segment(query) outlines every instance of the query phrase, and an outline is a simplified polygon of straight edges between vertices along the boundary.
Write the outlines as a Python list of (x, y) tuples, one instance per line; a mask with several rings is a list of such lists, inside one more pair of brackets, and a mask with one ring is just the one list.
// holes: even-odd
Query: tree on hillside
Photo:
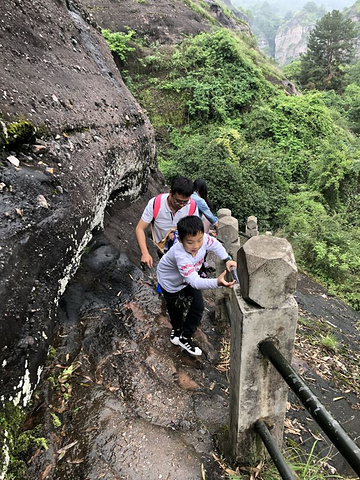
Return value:
[(354, 45), (356, 36), (355, 23), (350, 19), (344, 19), (343, 15), (337, 10), (333, 10), (324, 16), (317, 22), (315, 27), (310, 33), (306, 52), (301, 58), (301, 68), (298, 80), (303, 86), (309, 88), (315, 88), (319, 90), (326, 90), (333, 89), (337, 91), (341, 91), (343, 84), (343, 79), (346, 72), (344, 67), (350, 63), (354, 55)]

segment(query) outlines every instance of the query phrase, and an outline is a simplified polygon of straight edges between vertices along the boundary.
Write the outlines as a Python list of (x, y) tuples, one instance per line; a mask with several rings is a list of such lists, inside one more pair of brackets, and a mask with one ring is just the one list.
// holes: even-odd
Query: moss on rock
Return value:
[(11, 401), (4, 405), (0, 411), (0, 446), (1, 450), (0, 457), (0, 474), (3, 474), (5, 480), (13, 480), (23, 478), (26, 471), (26, 462), (30, 455), (38, 448), (48, 449), (46, 440), (42, 435), (42, 426), (38, 425), (34, 428), (30, 430), (24, 430), (23, 426), (26, 414), (27, 413), (18, 406), (15, 406)]
[(19, 120), (15, 122), (7, 123), (0, 119), (0, 146), (4, 146), (7, 147), (27, 143), (33, 139), (36, 131), (36, 127), (29, 121), (24, 118), (20, 118)]

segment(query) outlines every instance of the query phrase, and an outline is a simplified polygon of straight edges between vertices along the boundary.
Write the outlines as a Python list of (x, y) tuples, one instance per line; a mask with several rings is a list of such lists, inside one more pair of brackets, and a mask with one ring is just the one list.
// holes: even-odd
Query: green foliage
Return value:
[(272, 100), (258, 105), (248, 113), (243, 115), (241, 125), (245, 130), (248, 142), (256, 142), (260, 139), (267, 139), (272, 142), (275, 149), (287, 155), (286, 173), (290, 173), (293, 181), (307, 182), (309, 162), (317, 147), (320, 139), (329, 136), (334, 129), (334, 124), (329, 111), (317, 93), (301, 96), (291, 96), (279, 95)]
[(266, 141), (250, 147), (238, 131), (230, 127), (214, 127), (204, 132), (180, 137), (175, 131), (172, 135), (172, 142), (177, 147), (167, 152), (167, 158), (160, 161), (160, 166), (168, 182), (175, 175), (185, 175), (193, 178), (200, 177), (205, 179), (208, 185), (209, 195), (216, 209), (225, 206), (231, 209), (234, 216), (238, 217), (243, 229), (247, 217), (252, 214), (258, 216), (264, 228), (270, 228), (271, 222), (278, 208), (284, 204), (288, 189), (288, 184), (284, 175), (286, 158), (276, 153)]
[(357, 171), (357, 167), (359, 155), (359, 148), (353, 148), (349, 143), (345, 143), (340, 134), (328, 139), (320, 143), (319, 152), (315, 160), (312, 161), (308, 181), (310, 188), (321, 193), (326, 201), (327, 205), (333, 211), (347, 213), (356, 195), (359, 182), (359, 175)]
[[(159, 165), (168, 182), (174, 174), (205, 178), (208, 184), (209, 196), (215, 208), (228, 207), (239, 221), (239, 226), (242, 231), (248, 215), (257, 215), (261, 230), (277, 230), (291, 240), (299, 266), (312, 274), (354, 306), (359, 307), (359, 287), (357, 276), (359, 254), (357, 244), (360, 206), (359, 185), (359, 139), (347, 129), (350, 124), (354, 131), (358, 116), (358, 85), (350, 85), (340, 94), (334, 90), (286, 96), (282, 88), (284, 78), (280, 72), (251, 48), (251, 44), (241, 36), (222, 28), (211, 34), (204, 33), (184, 40), (181, 44), (171, 48), (156, 44), (135, 67), (136, 75), (132, 74), (132, 91), (138, 92), (138, 99), (148, 113), (157, 133)], [(355, 73), (350, 69), (346, 78)]]
[(288, 78), (293, 81), (297, 81), (298, 76), (299, 77), (301, 69), (301, 62), (298, 58), (297, 60), (293, 60), (290, 64), (286, 65), (283, 69), (283, 71), (287, 78)]
[(260, 70), (249, 60), (236, 35), (224, 29), (222, 29), (211, 35), (204, 33), (185, 41), (174, 53), (172, 61), (174, 66), (168, 79), (159, 84), (158, 89), (175, 91), (185, 99), (186, 113), (190, 120), (199, 124), (210, 121), (224, 122), (228, 118), (233, 118), (251, 105), (254, 100), (271, 89), (262, 78)]
[(329, 334), (322, 338), (321, 339), (321, 343), (325, 348), (334, 352), (338, 349), (338, 342), (335, 336), (330, 334)]
[(62, 425), (61, 421), (57, 415), (53, 412), (51, 412), (51, 416), (54, 428), (58, 428)]
[(325, 468), (325, 464), (329, 462), (330, 458), (325, 458), (320, 454), (315, 453), (315, 448), (317, 443), (317, 439), (313, 444), (309, 454), (304, 454), (300, 447), (293, 445), (295, 446), (288, 447), (286, 453), (289, 460), (289, 465), (292, 471), (296, 473), (301, 480), (326, 480), (330, 478), (339, 479), (344, 479), (344, 477), (340, 475), (334, 474), (329, 475), (328, 471)]
[(287, 205), (279, 210), (279, 223), (283, 222), (283, 227), (279, 234), (287, 236), (292, 245), (299, 265), (321, 280), (332, 292), (336, 292), (356, 308), (360, 309), (360, 280), (358, 275), (360, 264), (360, 246), (357, 240), (360, 229), (351, 227), (342, 215), (336, 214), (327, 214), (323, 199), (318, 192), (304, 191), (296, 194), (289, 195)]
[(345, 74), (344, 66), (350, 64), (354, 54), (354, 44), (356, 36), (355, 23), (349, 19), (344, 19), (343, 15), (336, 9), (323, 16), (317, 23), (315, 27), (310, 33), (306, 53), (301, 59), (301, 68), (299, 80), (302, 85), (308, 88), (315, 88), (319, 90), (324, 90), (333, 89), (337, 91), (341, 91), (343, 87), (343, 82)]
[(346, 112), (346, 116), (350, 123), (350, 126), (355, 133), (360, 133), (360, 83), (353, 83), (348, 85), (345, 89), (343, 97), (344, 99), (344, 105)]
[(107, 43), (111, 51), (117, 54), (121, 61), (126, 62), (129, 53), (136, 49), (130, 45), (131, 39), (135, 36), (136, 32), (129, 29), (127, 33), (119, 32), (112, 32), (107, 29), (102, 29), (101, 32)]
[(360, 85), (360, 60), (359, 60), (351, 65), (350, 65), (349, 69), (347, 73), (348, 80), (347, 83), (349, 84), (354, 83), (358, 85)]
[[(0, 413), (0, 431), (2, 434), (2, 440), (7, 446), (2, 445), (3, 456), (7, 447), (9, 458), (9, 462), (5, 477), (5, 480), (18, 480), (24, 477), (26, 470), (26, 461), (36, 449), (41, 448), (47, 450), (47, 444), (45, 438), (42, 437), (42, 428), (40, 424), (31, 430), (23, 430), (22, 427), (25, 417), (25, 413), (20, 407), (16, 406), (12, 402), (8, 402), (2, 409)], [(0, 459), (4, 462), (4, 456)]]

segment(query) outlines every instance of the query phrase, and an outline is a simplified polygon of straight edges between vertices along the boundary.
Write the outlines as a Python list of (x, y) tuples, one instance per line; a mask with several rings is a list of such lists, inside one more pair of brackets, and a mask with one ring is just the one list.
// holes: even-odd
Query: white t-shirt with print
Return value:
[[(158, 214), (153, 224), (154, 230), (155, 241), (158, 242), (162, 240), (171, 228), (176, 228), (177, 224), (181, 218), (188, 216), (190, 208), (190, 202), (173, 214), (168, 205), (167, 200), (169, 196), (169, 192), (165, 194), (162, 194), (160, 206)], [(153, 219), (155, 197), (152, 197), (149, 201), (143, 212), (141, 219), (147, 223), (151, 223)], [(198, 211), (197, 207), (193, 214), (198, 216)]]
[(212, 251), (220, 258), (225, 261), (228, 257), (228, 253), (218, 240), (211, 236), (204, 234), (204, 240), (202, 246), (194, 257), (184, 249), (183, 244), (179, 241), (173, 245), (171, 249), (160, 259), (157, 269), (157, 278), (159, 283), (167, 292), (174, 293), (180, 291), (189, 284), (194, 288), (199, 289), (213, 289), (218, 287), (216, 278), (212, 279), (201, 278), (198, 273), (204, 261), (204, 258), (207, 251)]

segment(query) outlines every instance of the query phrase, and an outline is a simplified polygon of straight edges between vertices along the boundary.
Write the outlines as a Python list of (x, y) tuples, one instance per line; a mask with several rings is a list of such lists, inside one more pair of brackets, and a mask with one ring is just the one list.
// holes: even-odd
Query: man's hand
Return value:
[(153, 264), (153, 260), (147, 249), (145, 231), (148, 227), (150, 224), (147, 223), (140, 219), (136, 227), (135, 231), (136, 237), (141, 253), (141, 262), (150, 268), (152, 268)]
[(153, 264), (153, 259), (149, 253), (143, 253), (141, 257), (141, 263), (146, 265), (148, 268), (152, 268)]
[(230, 288), (232, 288), (235, 283), (236, 283), (235, 280), (228, 282), (225, 279), (225, 275), (226, 277), (227, 272), (225, 269), (224, 272), (221, 273), (217, 279), (217, 282), (218, 286), (224, 286)]

